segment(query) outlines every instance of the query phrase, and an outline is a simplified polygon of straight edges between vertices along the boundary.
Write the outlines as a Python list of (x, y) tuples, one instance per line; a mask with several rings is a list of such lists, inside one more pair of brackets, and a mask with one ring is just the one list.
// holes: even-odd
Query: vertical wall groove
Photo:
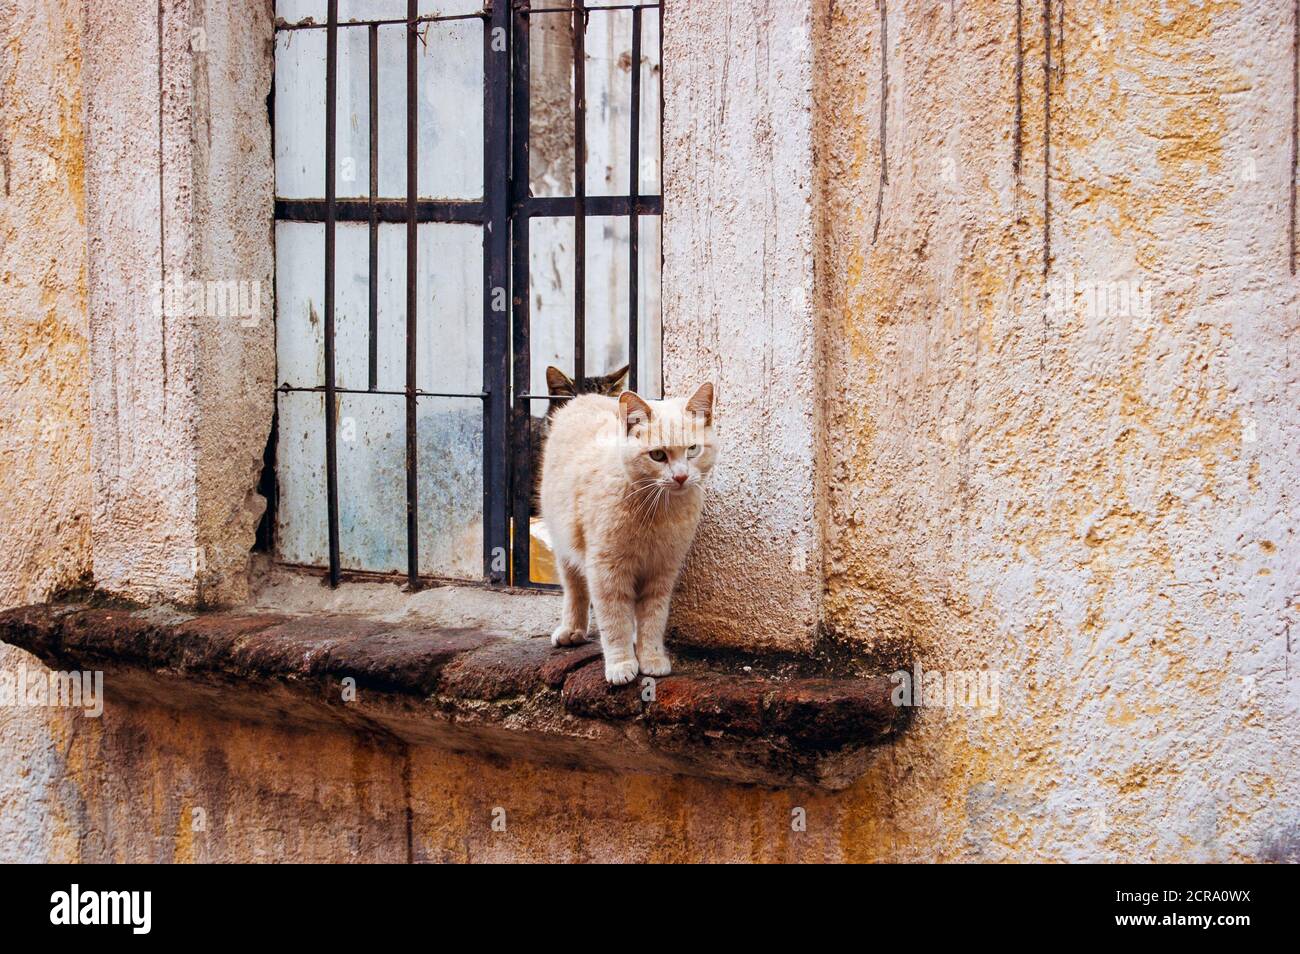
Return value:
[(159, 313), (160, 325), (160, 352), (162, 379), (161, 397), (163, 415), (167, 413), (167, 382), (168, 376), (167, 361), (166, 252), (166, 217), (164, 171), (164, 1), (159, 0), (157, 7), (157, 46), (158, 142), (157, 146), (158, 164), (159, 248), (159, 269), (162, 306)]
[(1043, 62), (1044, 73), (1043, 194), (1043, 278), (1047, 278), (1050, 271), (1051, 249), (1051, 211), (1050, 188), (1051, 146), (1051, 76), (1052, 66), (1051, 47), (1052, 41), (1051, 0), (1043, 0), (1044, 57)]
[(1013, 130), (1013, 173), (1016, 187), (1018, 187), (1020, 179), (1023, 148), (1023, 72), (1024, 54), (1022, 22), (1023, 18), (1023, 0), (1016, 0), (1015, 63), (1015, 96)]
[(886, 0), (877, 0), (879, 15), (881, 42), (881, 73), (880, 118), (879, 134), (880, 138), (880, 165), (876, 213), (872, 236), (872, 244), (876, 242), (881, 221), (883, 209), (884, 188), (888, 181), (887, 142), (888, 97), (889, 91), (888, 62), (888, 53), (887, 4)]
[(1296, 169), (1300, 156), (1297, 151), (1300, 144), (1300, 85), (1300, 0), (1294, 0), (1293, 7), (1292, 67), (1291, 71), (1292, 89), (1291, 112), (1291, 143), (1289, 181), (1290, 185), (1288, 235), (1288, 257), (1290, 274), (1294, 276), (1296, 272), (1296, 214), (1297, 208)]

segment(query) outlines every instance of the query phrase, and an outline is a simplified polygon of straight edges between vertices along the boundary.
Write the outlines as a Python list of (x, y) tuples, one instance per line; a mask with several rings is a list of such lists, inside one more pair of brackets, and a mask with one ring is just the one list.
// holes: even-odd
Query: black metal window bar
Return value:
[[(629, 221), (629, 388), (638, 387), (639, 217), (662, 215), (662, 196), (641, 194), (642, 47), (644, 16), (657, 16), (662, 64), (662, 5), (655, 3), (531, 7), (529, 0), (487, 0), (479, 12), (454, 15), (419, 15), (419, 0), (408, 0), (405, 19), (338, 19), (338, 0), (327, 0), (327, 21), (276, 22), (276, 31), (326, 30), (324, 199), (275, 199), (276, 221), (324, 223), (324, 383), (313, 386), (281, 385), (276, 391), (323, 393), (329, 585), (340, 582), (337, 395), (346, 394), (390, 395), (405, 400), (406, 543), (408, 585), (419, 588), (419, 515), (416, 401), (421, 398), (475, 398), (483, 401), (483, 577), (489, 584), (531, 586), (529, 516), (532, 507), (531, 402), (556, 400), (530, 392), (529, 222), (538, 216), (574, 219), (574, 381), (585, 376), (585, 219), (595, 216), (624, 216)], [(420, 199), (418, 183), (418, 56), (422, 33), (443, 23), (477, 19), (483, 21), (483, 198), (475, 201)], [(430, 222), (478, 225), (483, 228), (483, 387), (478, 393), (428, 391), (417, 388), (417, 225)], [(616, 11), (632, 11), (629, 193), (588, 197), (586, 193), (586, 121), (585, 38), (589, 17)], [(529, 186), (530, 22), (542, 15), (571, 17), (573, 44), (574, 195), (533, 197)], [(341, 222), (369, 224), (369, 387), (363, 391), (336, 386), (335, 321), (336, 225)], [(340, 199), (337, 195), (338, 34), (341, 29), (369, 30), (369, 197)], [(403, 391), (377, 388), (378, 289), (378, 224), (406, 224), (406, 383)], [(378, 195), (378, 119), (383, 100), (378, 67), (378, 28), (406, 25), (406, 196)]]

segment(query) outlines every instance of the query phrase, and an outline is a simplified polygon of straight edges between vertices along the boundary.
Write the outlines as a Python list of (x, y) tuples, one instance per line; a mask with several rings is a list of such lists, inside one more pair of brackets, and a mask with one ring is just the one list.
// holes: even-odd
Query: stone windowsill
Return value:
[[(765, 785), (843, 788), (865, 771), (873, 750), (901, 730), (909, 710), (893, 706), (888, 676), (809, 671), (807, 661), (697, 652), (676, 654), (674, 674), (653, 681), (653, 698), (642, 680), (615, 689), (604, 682), (598, 644), (554, 649), (547, 638), (475, 627), (449, 627), (340, 614), (289, 614), (248, 610), (188, 614), (158, 607), (143, 609), (61, 604), (28, 606), (0, 613), (0, 639), (28, 651), (55, 670), (103, 670), (109, 699), (200, 709), (223, 716), (307, 729), (342, 728), (401, 741), (586, 768), (683, 774)], [(344, 678), (355, 679), (355, 699), (344, 701)]]

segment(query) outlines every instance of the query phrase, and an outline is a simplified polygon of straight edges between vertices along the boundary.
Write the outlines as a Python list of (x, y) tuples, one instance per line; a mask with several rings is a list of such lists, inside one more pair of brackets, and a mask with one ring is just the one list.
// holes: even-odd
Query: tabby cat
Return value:
[[(619, 369), (604, 375), (582, 378), (580, 384), (575, 384), (574, 380), (554, 366), (548, 366), (546, 373), (548, 392), (552, 397), (571, 398), (585, 393), (617, 397), (624, 389), (630, 365), (625, 365)], [(533, 476), (533, 498), (535, 502), (540, 491), (543, 449), (554, 416), (567, 400), (551, 400), (545, 417), (530, 417), (530, 444), (531, 472)]]

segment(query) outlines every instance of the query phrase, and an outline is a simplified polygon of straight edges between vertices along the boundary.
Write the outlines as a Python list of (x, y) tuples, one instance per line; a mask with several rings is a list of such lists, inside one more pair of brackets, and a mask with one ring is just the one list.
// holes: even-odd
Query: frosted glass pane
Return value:
[[(422, 198), (477, 199), (483, 195), (483, 26), (479, 20), (430, 23), (417, 47), (419, 148), (418, 163), (418, 192)], [(386, 197), (406, 196), (406, 33), (404, 25), (379, 27), (379, 192)]]
[[(340, 562), (344, 568), (383, 572), (406, 571), (405, 402), (390, 395), (339, 395), (337, 456), (339, 481)], [(418, 402), (419, 534), (421, 574), (466, 579), (482, 577), (482, 408), (479, 400), (423, 398)], [(277, 548), (282, 561), (317, 566), (328, 566), (328, 532), (324, 462), (324, 400), (322, 394), (294, 392), (279, 394)]]
[(340, 564), (345, 568), (382, 572), (405, 572), (407, 566), (405, 436), (405, 399), (389, 395), (339, 395), (337, 458), (339, 485)]
[[(369, 382), (369, 232), (367, 223), (336, 223), (335, 290), (335, 383), (339, 388), (366, 389)], [(324, 383), (322, 370), (320, 384)]]
[(621, 217), (586, 218), (586, 235), (585, 360), (587, 376), (603, 374), (622, 366), (628, 359), (629, 301), (629, 219)]
[(638, 392), (656, 398), (662, 398), (662, 318), (661, 285), (662, 256), (661, 243), (661, 218), (657, 216), (639, 217), (638, 340)]
[(405, 363), (406, 311), (406, 224), (380, 224), (378, 229), (377, 348), (377, 387), (382, 390), (403, 390), (406, 383)]
[(382, 197), (404, 197), (406, 189), (406, 68), (405, 47), (406, 29), (404, 25), (378, 27), (378, 84), (381, 107), (378, 118), (378, 190)]
[(336, 130), (336, 194), (340, 197), (369, 196), (369, 31), (363, 27), (339, 30), (338, 49), (338, 79)]
[(275, 7), (276, 16), (290, 22), (296, 22), (310, 17), (317, 22), (326, 22), (327, 16), (327, 5), (326, 0), (276, 0)]
[(632, 11), (618, 10), (590, 16), (585, 41), (586, 65), (586, 137), (587, 149), (585, 186), (588, 195), (622, 195), (630, 192), (631, 101), (631, 67)]
[[(483, 257), (480, 227), (429, 222), (418, 226), (417, 329), (417, 387), (430, 392), (478, 393), (482, 386)], [(324, 386), (324, 224), (281, 222), (276, 223), (277, 258), (277, 343), (278, 383), (298, 387)], [(369, 382), (369, 226), (359, 223), (336, 224), (335, 319), (335, 382), (339, 388), (366, 389)], [(406, 225), (380, 224), (378, 235), (377, 387), (381, 390), (404, 390), (406, 382)]]
[[(276, 222), (277, 327), (277, 353), (278, 383), (297, 387), (324, 386), (324, 224), (315, 223)], [(368, 384), (369, 309), (368, 304), (368, 230), (365, 224), (337, 223), (336, 230), (335, 311), (335, 384), (344, 388), (365, 388)]]
[(325, 489), (324, 397), (318, 393), (289, 392), (277, 394), (278, 424), (276, 472), (278, 492), (276, 514), (276, 548), (281, 560), (290, 563), (319, 566), (328, 565), (328, 530)]
[(658, 195), (662, 192), (661, 173), (661, 118), (662, 110), (660, 44), (660, 35), (658, 11), (645, 11), (642, 16), (641, 104), (640, 123), (640, 193), (644, 195)]
[(419, 516), (420, 546), (419, 562), (421, 574), (464, 579), (481, 579), (483, 574), (482, 402), (478, 400), (423, 398), (418, 401)]
[[(539, 395), (547, 394), (545, 368), (551, 364), (572, 375), (574, 347), (573, 327), (574, 299), (573, 291), (574, 221), (567, 218), (535, 218), (530, 220), (529, 256), (530, 288), (530, 373), (529, 393)], [(529, 410), (536, 416), (545, 415), (547, 402), (533, 401)]]
[[(285, 198), (323, 198), (325, 194), (325, 79), (326, 31), (309, 29), (276, 33), (275, 142), (276, 195)], [(357, 197), (369, 194), (369, 114), (368, 39), (366, 30), (350, 29), (339, 33), (335, 189), (339, 197)]]
[[(590, 15), (584, 41), (585, 58), (586, 126), (585, 188), (588, 195), (621, 195), (630, 193), (630, 176), (633, 11), (613, 10)], [(574, 133), (572, 24), (569, 15), (533, 16), (530, 34), (530, 184), (535, 196), (573, 195)], [(657, 11), (647, 10), (641, 14), (642, 32), (641, 69), (641, 194), (658, 194), (660, 187), (660, 146), (659, 31)]]
[(277, 383), (298, 387), (313, 387), (324, 384), (323, 339), (324, 291), (324, 224), (276, 222), (276, 321)]
[[(387, 19), (404, 18), (407, 14), (407, 0), (338, 0), (338, 17), (341, 22), (353, 19)], [(429, 0), (425, 0), (422, 6), (430, 6)]]
[[(477, 20), (427, 23), (417, 46), (419, 149), (419, 193), (422, 198), (480, 199), (483, 192), (483, 23)], [(276, 195), (285, 198), (323, 198), (325, 193), (324, 148), (326, 30), (311, 29), (276, 32), (275, 120)], [(335, 194), (352, 199), (369, 195), (369, 28), (346, 27), (339, 30)], [(379, 195), (395, 199), (406, 195), (406, 24), (389, 24), (378, 28), (378, 115)], [(381, 3), (377, 12), (364, 14), (372, 18), (405, 17), (404, 3), (385, 11)]]
[(573, 50), (571, 17), (565, 13), (531, 16), (529, 35), (530, 68), (529, 85), (529, 175), (532, 194), (539, 197), (568, 196), (574, 194), (574, 174)]
[[(572, 375), (574, 370), (573, 219), (534, 218), (530, 230), (530, 394), (546, 394), (545, 368), (551, 364)], [(629, 328), (629, 220), (624, 217), (593, 217), (586, 219), (585, 373), (589, 376), (607, 373), (627, 363)], [(660, 221), (658, 215), (639, 218), (638, 337), (638, 389), (651, 397), (661, 397)], [(546, 402), (533, 402), (532, 414), (545, 414)]]
[(422, 390), (477, 394), (482, 389), (483, 251), (482, 228), (475, 226), (432, 223), (419, 228), (418, 337), (417, 381)]
[(324, 197), (324, 133), (326, 30), (277, 31), (275, 38), (275, 161), (276, 195), (287, 198)]
[(479, 21), (455, 21), (431, 24), (420, 47), (419, 76), (420, 91), (419, 140), (419, 192), (422, 197), (447, 198), (480, 198), (483, 194), (483, 95), (484, 91), (483, 24)]
[(451, 16), (481, 11), (484, 7), (482, 0), (420, 0), (418, 8), (421, 15), (428, 15)]
[[(482, 346), (483, 280), (482, 229), (478, 226), (426, 222), (417, 226), (417, 348), (416, 377), (418, 389), (443, 393), (478, 393), (482, 387)], [(377, 384), (381, 390), (399, 390), (406, 387), (406, 225), (384, 224), (379, 227)], [(362, 261), (359, 266), (363, 275), (368, 263)]]

